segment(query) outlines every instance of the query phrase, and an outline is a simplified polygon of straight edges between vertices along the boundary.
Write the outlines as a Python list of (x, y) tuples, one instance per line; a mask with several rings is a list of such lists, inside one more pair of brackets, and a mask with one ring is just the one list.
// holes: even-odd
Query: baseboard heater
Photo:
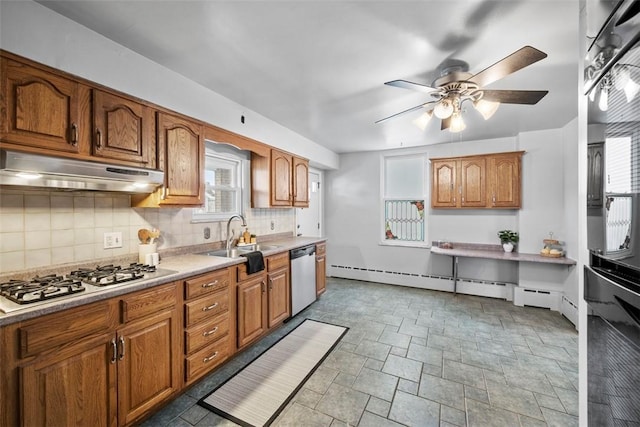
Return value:
[[(453, 280), (451, 276), (445, 275), (436, 275), (412, 273), (398, 271), (331, 264), (330, 276), (336, 277), (366, 281), (385, 283), (434, 290), (453, 292)], [(458, 278), (457, 292), (465, 294), (484, 296), (503, 299), (512, 300), (513, 290), (514, 284), (505, 282), (462, 278)]]

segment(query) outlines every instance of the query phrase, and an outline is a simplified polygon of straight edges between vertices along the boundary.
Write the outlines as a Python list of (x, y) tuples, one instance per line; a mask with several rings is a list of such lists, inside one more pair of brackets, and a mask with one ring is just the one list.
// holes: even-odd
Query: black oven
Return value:
[(585, 94), (588, 98), (588, 120), (587, 243), (591, 254), (589, 266), (585, 266), (584, 297), (588, 305), (587, 338), (588, 416), (590, 426), (640, 425), (640, 317), (640, 0), (587, 0), (586, 9), (587, 52), (584, 72)]

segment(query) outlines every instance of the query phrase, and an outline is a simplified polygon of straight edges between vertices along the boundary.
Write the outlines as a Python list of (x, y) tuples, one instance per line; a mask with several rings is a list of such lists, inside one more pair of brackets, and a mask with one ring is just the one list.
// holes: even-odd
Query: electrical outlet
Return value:
[(209, 239), (210, 237), (210, 229), (209, 227), (205, 227), (204, 230), (204, 239)]
[(104, 246), (103, 244), (104, 249), (119, 248), (123, 247), (122, 236), (122, 232), (108, 232), (104, 234)]
[(272, 220), (270, 224), (270, 229), (273, 230), (274, 230), (275, 226), (275, 222)]

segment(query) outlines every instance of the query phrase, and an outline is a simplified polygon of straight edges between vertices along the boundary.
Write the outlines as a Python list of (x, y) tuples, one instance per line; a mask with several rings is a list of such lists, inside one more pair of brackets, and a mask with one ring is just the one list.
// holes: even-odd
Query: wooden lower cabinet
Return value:
[(319, 296), (326, 291), (326, 243), (316, 244), (316, 295)]
[(259, 274), (258, 276), (247, 280), (237, 285), (238, 332), (237, 339), (237, 343), (238, 349), (253, 341), (266, 332), (268, 326), (267, 321), (266, 281), (265, 274)]
[(117, 334), (118, 354), (117, 358), (118, 382), (118, 408), (120, 424), (128, 425), (139, 419), (155, 406), (164, 401), (181, 389), (180, 376), (180, 358), (174, 349), (179, 348), (178, 334), (179, 335), (177, 311), (175, 307), (143, 320), (134, 322), (119, 330)]
[(268, 273), (268, 290), (267, 294), (268, 298), (268, 328), (274, 327), (281, 323), (291, 315), (291, 308), (289, 268), (287, 267)]
[[(176, 283), (154, 288), (10, 325), (2, 329), (0, 356), (3, 361), (2, 371), (3, 385), (0, 425), (17, 426), (114, 426), (134, 424), (181, 389), (181, 344), (179, 320), (177, 309), (178, 298)], [(129, 307), (125, 317), (123, 307)]]
[[(106, 355), (112, 352), (112, 335), (108, 334), (84, 341), (63, 350), (37, 359), (19, 368), (21, 380), (20, 395), (22, 419), (20, 425), (27, 426), (78, 426), (82, 425), (93, 426), (116, 426), (118, 418), (117, 409), (116, 364), (105, 361)], [(17, 425), (10, 422), (5, 425)]]
[(236, 269), (225, 268), (184, 280), (184, 293), (185, 297), (184, 308), (184, 378), (187, 385), (192, 383), (225, 361), (235, 350), (235, 343), (232, 339), (236, 317), (229, 313), (235, 313), (235, 297), (232, 293), (231, 278), (231, 271)]

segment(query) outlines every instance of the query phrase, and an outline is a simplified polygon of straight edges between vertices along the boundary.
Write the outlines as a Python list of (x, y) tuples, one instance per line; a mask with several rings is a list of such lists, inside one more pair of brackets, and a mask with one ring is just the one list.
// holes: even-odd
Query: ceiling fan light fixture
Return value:
[(607, 111), (608, 109), (608, 88), (604, 87), (603, 87), (601, 91), (598, 106), (601, 111)]
[(413, 121), (413, 123), (417, 126), (423, 131), (425, 130), (428, 124), (431, 119), (433, 114), (433, 110), (428, 110), (430, 111), (426, 111)]
[(630, 78), (629, 79), (623, 89), (628, 103), (632, 102), (635, 97), (640, 91), (640, 85), (639, 85), (634, 81)]
[(453, 133), (457, 133), (462, 131), (466, 128), (466, 124), (464, 122), (460, 113), (461, 112), (456, 112), (452, 115), (449, 130)]
[(473, 102), (475, 109), (482, 115), (485, 120), (487, 120), (492, 117), (500, 106), (499, 102), (488, 101), (483, 99), (478, 100)]
[(445, 119), (451, 117), (454, 112), (454, 107), (452, 101), (447, 98), (443, 98), (438, 102), (434, 108), (433, 113), (437, 118), (441, 119)]

